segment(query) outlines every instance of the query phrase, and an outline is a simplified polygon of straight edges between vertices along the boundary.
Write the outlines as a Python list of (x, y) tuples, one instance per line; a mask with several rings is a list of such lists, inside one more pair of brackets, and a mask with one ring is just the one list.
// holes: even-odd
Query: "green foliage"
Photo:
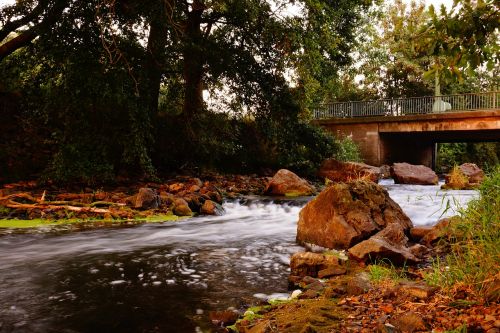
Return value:
[(467, 162), (476, 164), (484, 170), (490, 170), (500, 164), (500, 143), (496, 142), (484, 143), (442, 143), (438, 144), (437, 153), (436, 169), (441, 172), (448, 172), (452, 169), (454, 165), (459, 165)]
[(455, 1), (455, 6), (448, 11), (444, 6), (437, 10), (432, 5), (427, 9), (424, 1), (407, 2), (399, 0), (392, 2), (387, 1), (365, 12), (356, 31), (355, 64), (344, 71), (344, 76), (328, 87), (332, 95), (330, 99), (342, 101), (351, 100), (428, 96), (433, 94), (433, 90), (444, 94), (465, 93), (488, 90), (497, 90), (499, 81), (499, 64), (498, 27), (499, 15), (498, 4), (492, 0), (478, 2), (463, 0)]
[[(334, 81), (343, 67), (349, 63), (354, 30), (363, 10), (369, 6), (370, 0), (351, 0), (337, 3), (323, 0), (277, 1), (278, 8), (298, 4), (304, 7), (304, 15), (289, 16), (278, 12), (267, 0), (167, 2), (157, 0), (138, 3), (118, 1), (75, 1), (53, 0), (17, 4), (0, 9), (0, 42), (5, 42), (4, 33), (24, 34), (23, 29), (15, 24), (18, 18), (38, 27), (32, 31), (37, 37), (0, 60), (0, 73), (3, 79), (0, 89), (0, 112), (14, 112), (10, 124), (21, 118), (26, 126), (1, 138), (8, 144), (0, 146), (0, 153), (13, 162), (16, 156), (8, 147), (12, 136), (26, 136), (28, 128), (38, 133), (32, 146), (43, 146), (41, 164), (45, 166), (44, 179), (62, 182), (97, 183), (114, 179), (118, 175), (152, 178), (157, 173), (199, 167), (238, 171), (281, 166), (310, 174), (322, 159), (336, 154), (343, 144), (334, 142), (332, 137), (306, 123), (310, 102), (324, 97), (311, 89)], [(2, 97), (4, 93), (12, 93), (22, 91), (12, 109)], [(203, 100), (203, 91), (223, 96), (211, 102)], [(63, 12), (53, 16), (49, 7), (64, 6)], [(12, 173), (10, 162), (0, 167)], [(295, 71), (292, 79), (286, 74)], [(289, 80), (296, 84), (292, 89)]]
[(433, 267), (433, 271), (426, 276), (427, 281), (435, 285), (450, 287), (458, 283), (462, 283), (475, 288), (480, 293), (488, 280), (500, 273), (500, 269), (498, 265), (500, 261), (500, 220), (500, 167), (497, 166), (485, 180), (480, 189), (480, 198), (470, 202), (467, 208), (460, 212), (460, 218), (450, 225), (450, 232), (454, 239), (451, 244), (451, 252), (444, 260), (436, 259)]
[(337, 138), (335, 142), (336, 146), (336, 152), (335, 157), (337, 160), (347, 162), (347, 161), (356, 162), (362, 162), (360, 150), (356, 143), (352, 139), (352, 138), (347, 136), (343, 138)]

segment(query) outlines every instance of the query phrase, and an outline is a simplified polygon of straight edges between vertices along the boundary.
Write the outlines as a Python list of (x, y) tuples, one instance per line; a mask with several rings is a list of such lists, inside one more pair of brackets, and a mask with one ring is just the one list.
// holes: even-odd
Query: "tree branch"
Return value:
[(39, 23), (18, 35), (11, 40), (1, 45), (0, 46), (0, 62), (8, 56), (18, 49), (27, 45), (44, 31), (54, 25), (61, 16), (68, 3), (69, 0), (57, 0), (52, 8), (48, 12), (44, 19)]
[(43, 1), (39, 1), (35, 8), (29, 13), (23, 17), (17, 20), (13, 21), (8, 21), (0, 30), (0, 42), (4, 40), (10, 33), (23, 26), (24, 26), (38, 18), (43, 11), (47, 9), (49, 1), (45, 0)]

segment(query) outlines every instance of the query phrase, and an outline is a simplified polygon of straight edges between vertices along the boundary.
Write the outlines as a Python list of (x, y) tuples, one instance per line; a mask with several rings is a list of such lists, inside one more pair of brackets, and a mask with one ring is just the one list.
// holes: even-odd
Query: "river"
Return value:
[[(224, 203), (226, 215), (218, 217), (199, 217), (181, 221), (72, 232), (61, 230), (35, 230), (29, 233), (3, 232), (0, 238), (0, 332), (178, 332), (208, 332), (210, 328), (208, 314), (213, 310), (241, 309), (260, 300), (286, 295), (289, 256), (302, 249), (295, 244), (296, 226), (299, 211), (309, 198), (274, 202), (265, 198), (248, 198), (244, 200)], [(415, 225), (431, 225), (442, 216), (449, 216), (478, 194), (474, 191), (441, 191), (438, 186), (395, 185), (390, 179), (380, 183), (387, 188), (390, 195), (410, 217)]]

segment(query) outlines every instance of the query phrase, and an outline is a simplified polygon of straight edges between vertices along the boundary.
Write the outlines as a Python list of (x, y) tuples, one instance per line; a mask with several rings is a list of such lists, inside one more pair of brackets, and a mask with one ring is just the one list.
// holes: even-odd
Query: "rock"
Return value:
[(306, 285), (304, 287), (305, 290), (311, 290), (315, 291), (319, 293), (323, 292), (325, 288), (325, 284), (318, 279), (314, 282)]
[(347, 249), (361, 241), (366, 239), (391, 224), (400, 224), (405, 232), (412, 227), (412, 223), (397, 204), (390, 197), (384, 188), (371, 182), (363, 181), (354, 181), (346, 184), (340, 183), (329, 186), (301, 210), (297, 229), (297, 241), (301, 244), (313, 244), (332, 249)]
[(157, 195), (155, 191), (149, 188), (141, 188), (138, 193), (135, 197), (135, 201), (134, 206), (137, 209), (145, 209), (143, 210), (151, 209), (155, 209), (159, 207), (161, 200), (159, 196)]
[(414, 227), (410, 229), (410, 236), (413, 241), (418, 242), (427, 234), (432, 230), (432, 227), (428, 226), (417, 226), (419, 227)]
[(426, 185), (438, 185), (438, 177), (435, 172), (431, 169), (425, 166), (421, 165), (413, 165), (406, 163), (395, 163), (391, 168), (391, 174), (396, 184), (403, 184)]
[(346, 268), (342, 267), (330, 267), (319, 271), (318, 274), (318, 278), (322, 279), (324, 278), (328, 278), (333, 276), (342, 275), (346, 274), (347, 271)]
[(408, 240), (401, 225), (393, 223), (369, 239), (361, 242), (349, 249), (350, 256), (359, 261), (365, 262), (380, 259), (389, 259), (393, 264), (400, 265), (406, 263), (415, 263), (420, 261), (410, 250), (407, 246)]
[(354, 180), (369, 180), (377, 183), (381, 176), (380, 168), (361, 163), (353, 162), (341, 162), (334, 159), (328, 159), (323, 161), (318, 172), (318, 177), (327, 178), (334, 182), (348, 182)]
[(289, 300), (297, 299), (302, 293), (302, 290), (298, 289), (297, 289), (295, 290), (291, 293), (291, 294), (289, 298)]
[(192, 212), (200, 212), (202, 206), (205, 200), (200, 194), (196, 193), (192, 193), (185, 195), (183, 198), (187, 203)]
[(298, 298), (301, 299), (313, 299), (317, 297), (318, 297), (319, 293), (318, 291), (311, 289), (309, 289), (299, 295)]
[(188, 204), (185, 200), (181, 198), (177, 198), (174, 202), (174, 207), (173, 211), (175, 215), (180, 216), (191, 216), (192, 214), (193, 213)]
[(428, 231), (420, 241), (420, 243), (427, 246), (431, 246), (437, 243), (440, 239), (445, 238), (450, 236), (448, 231), (450, 226), (454, 218), (446, 218), (442, 219)]
[(369, 275), (365, 272), (362, 272), (357, 274), (350, 279), (348, 281), (346, 287), (346, 291), (348, 295), (350, 295), (354, 296), (363, 294), (367, 292), (372, 288), (372, 284), (371, 284)]
[(234, 324), (237, 320), (239, 316), (238, 312), (234, 311), (227, 310), (225, 311), (213, 311), (209, 312), (209, 317), (212, 323), (217, 326), (228, 326)]
[(291, 275), (294, 276), (304, 277), (306, 276), (315, 277), (319, 277), (319, 272), (322, 271), (322, 274), (329, 274), (326, 270), (339, 271), (344, 270), (345, 274), (345, 268), (342, 261), (337, 257), (333, 255), (326, 255), (317, 253), (309, 252), (299, 252), (292, 255), (290, 263)]
[(190, 181), (190, 183), (198, 187), (199, 188), (201, 188), (203, 185), (204, 184), (202, 180), (198, 178), (192, 178)]
[(465, 163), (461, 165), (460, 164), (459, 168), (466, 177), (467, 177), (470, 184), (481, 184), (484, 179), (485, 175), (483, 171), (476, 164), (472, 163)]
[(409, 249), (412, 254), (416, 257), (420, 259), (423, 259), (430, 251), (431, 250), (427, 247), (421, 244), (413, 244)]
[(391, 178), (390, 166), (388, 165), (382, 165), (381, 167), (380, 165), (380, 170), (381, 178), (383, 179), (387, 179)]
[(160, 193), (160, 197), (162, 204), (167, 206), (167, 207), (173, 204), (175, 199), (175, 196), (171, 194), (164, 191), (163, 191), (161, 192)]
[(200, 187), (197, 185), (191, 185), (188, 189), (188, 191), (192, 193), (197, 192), (198, 192), (200, 191)]
[(428, 285), (422, 282), (404, 281), (406, 282), (400, 282), (397, 288), (400, 293), (404, 293), (408, 295), (424, 301), (428, 299), (433, 295), (434, 295), (437, 290), (437, 288)]
[(179, 192), (185, 188), (184, 184), (182, 183), (174, 183), (169, 186), (169, 190), (171, 193), (175, 193)]
[(428, 328), (421, 315), (411, 311), (394, 318), (389, 322), (402, 332), (406, 332), (410, 333), (418, 331), (428, 331)]
[(269, 182), (264, 192), (265, 194), (270, 195), (300, 196), (304, 196), (311, 195), (315, 192), (315, 188), (311, 185), (305, 180), (299, 177), (294, 173), (290, 171), (285, 169), (280, 169)]
[(210, 200), (206, 200), (202, 206), (200, 212), (201, 214), (210, 215), (215, 215), (220, 216), (224, 214), (224, 208), (220, 205)]

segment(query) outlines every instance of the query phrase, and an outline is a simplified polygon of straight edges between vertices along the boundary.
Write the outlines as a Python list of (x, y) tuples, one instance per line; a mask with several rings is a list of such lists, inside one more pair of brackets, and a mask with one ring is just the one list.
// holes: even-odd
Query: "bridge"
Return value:
[(435, 167), (436, 151), (436, 143), (443, 142), (475, 142), (500, 141), (500, 91), (440, 96), (436, 97), (432, 96), (412, 98), (333, 103), (323, 105), (313, 110), (314, 118), (313, 122), (338, 136), (349, 136), (359, 145), (362, 157), (367, 164), (375, 165), (390, 164), (397, 162), (406, 162), (414, 164), (421, 164), (431, 167)]

